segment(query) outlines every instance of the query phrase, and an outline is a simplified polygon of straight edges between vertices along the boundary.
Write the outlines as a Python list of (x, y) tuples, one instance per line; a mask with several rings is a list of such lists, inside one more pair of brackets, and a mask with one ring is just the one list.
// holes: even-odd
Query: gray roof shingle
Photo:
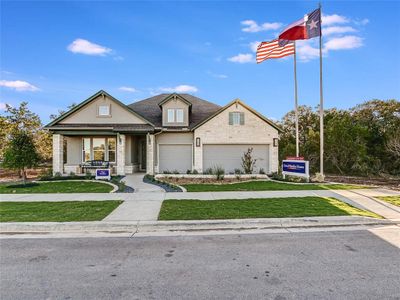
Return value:
[[(152, 123), (157, 127), (162, 127), (162, 112), (159, 103), (163, 101), (167, 97), (172, 94), (160, 94), (128, 105), (128, 107)], [(205, 119), (213, 114), (221, 108), (221, 106), (188, 94), (178, 94), (192, 104), (189, 118), (190, 122), (189, 127), (192, 128)]]

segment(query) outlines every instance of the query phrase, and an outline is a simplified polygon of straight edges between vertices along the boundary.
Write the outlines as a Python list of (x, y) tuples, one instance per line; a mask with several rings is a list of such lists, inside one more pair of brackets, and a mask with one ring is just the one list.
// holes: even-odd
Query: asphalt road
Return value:
[(0, 239), (1, 299), (229, 299), (400, 299), (400, 250), (367, 231), (345, 231), (283, 234), (227, 235), (170, 237), (58, 239)]

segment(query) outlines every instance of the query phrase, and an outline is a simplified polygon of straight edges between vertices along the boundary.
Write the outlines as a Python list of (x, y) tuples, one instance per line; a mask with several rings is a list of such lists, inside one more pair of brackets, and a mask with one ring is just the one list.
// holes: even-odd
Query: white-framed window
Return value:
[(179, 123), (183, 123), (184, 121), (184, 113), (183, 109), (176, 109), (176, 122)]
[(106, 137), (108, 138), (100, 137), (95, 137), (91, 138), (82, 138), (82, 161), (84, 162), (92, 160), (100, 160), (112, 162), (116, 162), (116, 137)]
[(241, 113), (239, 112), (232, 112), (232, 124), (235, 125), (240, 125), (241, 123)]
[(99, 105), (98, 108), (98, 115), (101, 116), (110, 116), (110, 105)]
[(172, 123), (175, 121), (175, 110), (173, 109), (168, 109), (167, 114), (167, 122)]

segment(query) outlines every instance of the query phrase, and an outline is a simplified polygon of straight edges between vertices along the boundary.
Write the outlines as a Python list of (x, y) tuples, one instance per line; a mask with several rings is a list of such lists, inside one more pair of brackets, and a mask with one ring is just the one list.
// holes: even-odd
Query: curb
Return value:
[(219, 220), (181, 221), (131, 221), (109, 222), (102, 221), (88, 222), (42, 222), (0, 223), (0, 234), (27, 233), (45, 233), (76, 232), (102, 232), (115, 233), (130, 232), (134, 233), (174, 232), (178, 231), (183, 232), (191, 232), (213, 230), (249, 230), (260, 229), (313, 228), (355, 226), (393, 225), (397, 223), (388, 220), (354, 216), (344, 216), (342, 217), (321, 217), (299, 218), (281, 218), (259, 219), (241, 219)]

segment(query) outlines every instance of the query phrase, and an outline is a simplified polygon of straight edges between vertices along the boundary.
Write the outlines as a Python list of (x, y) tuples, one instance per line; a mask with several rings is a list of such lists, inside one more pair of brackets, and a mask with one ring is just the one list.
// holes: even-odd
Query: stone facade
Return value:
[[(273, 147), (273, 139), (278, 137), (278, 130), (273, 127), (238, 102), (236, 102), (222, 112), (199, 127), (194, 132), (194, 140), (199, 137), (201, 143), (200, 147), (194, 147), (194, 159), (195, 163), (194, 167), (198, 172), (202, 172), (203, 164), (203, 144), (240, 144), (269, 145), (269, 161), (270, 163), (268, 173), (277, 172), (278, 168), (278, 147)], [(244, 125), (229, 125), (229, 112), (244, 112)]]
[(63, 152), (63, 135), (59, 134), (53, 134), (53, 176), (57, 173), (63, 174), (64, 173)]
[(146, 140), (147, 145), (146, 149), (147, 153), (146, 162), (146, 173), (152, 175), (154, 175), (154, 162), (155, 150), (154, 152), (155, 146), (155, 138), (154, 134), (148, 134), (147, 137), (147, 142)]
[(123, 134), (119, 134), (117, 137), (117, 168), (116, 166), (117, 171), (117, 175), (125, 175), (125, 165), (126, 157), (125, 153), (126, 143), (126, 136)]

